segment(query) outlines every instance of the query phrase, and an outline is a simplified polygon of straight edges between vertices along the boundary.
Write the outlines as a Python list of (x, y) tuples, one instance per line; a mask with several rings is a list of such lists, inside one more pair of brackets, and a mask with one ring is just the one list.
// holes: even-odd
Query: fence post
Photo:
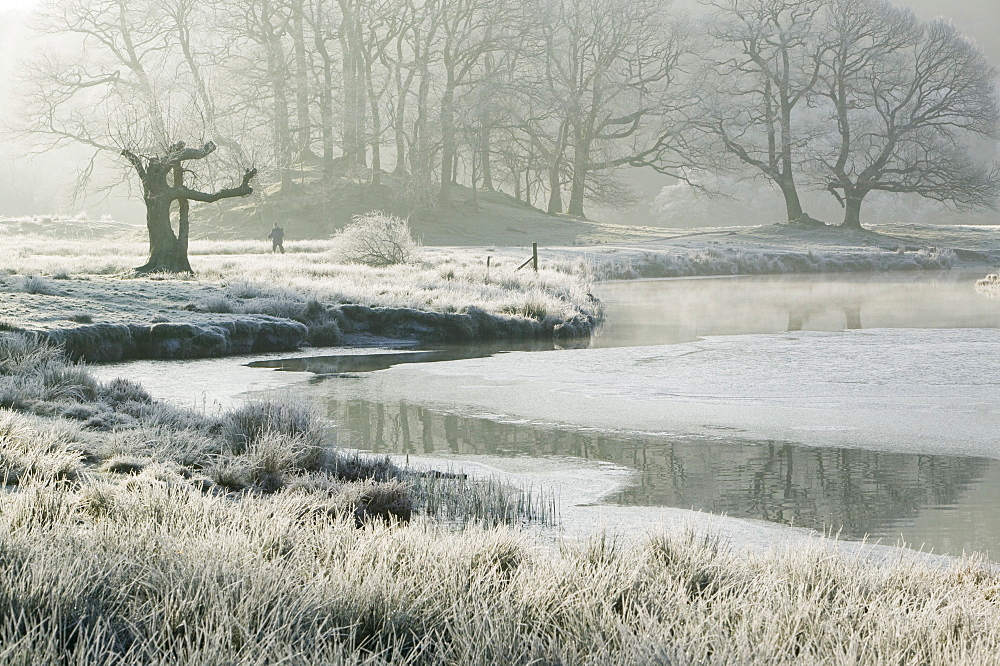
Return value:
[(532, 263), (534, 271), (537, 273), (538, 269), (538, 246), (537, 242), (532, 242)]
[(489, 284), (489, 277), (491, 260), (491, 256), (489, 254), (487, 257), (485, 283)]

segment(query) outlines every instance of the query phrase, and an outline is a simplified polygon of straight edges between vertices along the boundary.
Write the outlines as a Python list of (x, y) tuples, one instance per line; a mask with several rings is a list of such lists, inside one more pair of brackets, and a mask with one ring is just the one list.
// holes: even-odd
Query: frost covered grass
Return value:
[[(203, 306), (213, 312), (260, 312), (277, 316), (282, 307), (298, 309), (313, 301), (420, 310), (447, 313), (466, 312), (471, 306), (488, 313), (548, 320), (548, 326), (581, 314), (598, 314), (589, 296), (590, 283), (588, 275), (543, 265), (540, 271), (515, 270), (530, 250), (496, 251), (424, 248), (412, 262), (381, 266), (346, 262), (338, 240), (285, 242), (286, 254), (272, 254), (265, 243), (253, 241), (193, 241), (190, 249), (197, 280), (227, 285), (229, 291)], [(144, 261), (147, 245), (141, 242), (108, 244), (100, 241), (59, 241), (38, 237), (15, 237), (0, 252), (8, 272), (20, 275), (123, 275)], [(235, 303), (233, 299), (256, 300), (248, 305)], [(493, 258), (488, 272), (486, 265), (487, 253)]]
[(24, 275), (15, 284), (15, 288), (27, 294), (55, 295), (58, 293), (54, 286), (45, 278), (38, 275)]
[(993, 273), (977, 281), (975, 286), (977, 291), (992, 296), (1000, 296), (1000, 274)]
[(696, 247), (692, 248), (658, 247), (652, 245), (645, 247), (624, 247), (584, 253), (575, 252), (563, 254), (552, 263), (553, 267), (566, 272), (588, 272), (595, 280), (731, 275), (764, 275), (769, 274), (870, 272), (950, 269), (955, 264), (956, 256), (952, 250), (931, 248), (901, 249), (864, 248), (847, 251), (834, 251), (804, 248), (791, 250), (729, 247)]
[(654, 536), (642, 545), (625, 545), (607, 537), (554, 549), (522, 529), (472, 525), (456, 530), (423, 520), (409, 524), (374, 522), (359, 530), (350, 518), (332, 515), (306, 491), (243, 497), (238, 503), (140, 475), (121, 485), (34, 484), (0, 502), (0, 652), (5, 663), (503, 664), (766, 664), (990, 663), (1000, 645), (1000, 614), (996, 601), (1000, 579), (986, 563), (971, 558), (946, 567), (907, 559), (879, 561), (857, 554), (845, 554), (821, 539), (799, 550), (747, 554), (689, 534)]
[(280, 663), (393, 664), (565, 663), (582, 664), (775, 664), (988, 663), (1000, 647), (1000, 573), (988, 562), (974, 558), (950, 561), (862, 548), (848, 551), (821, 537), (782, 550), (745, 551), (690, 532), (656, 534), (627, 542), (600, 536), (584, 543), (557, 543), (522, 523), (546, 521), (547, 501), (492, 483), (468, 481), (462, 475), (409, 472), (382, 458), (361, 457), (334, 447), (327, 427), (309, 409), (283, 400), (259, 400), (215, 416), (155, 402), (138, 384), (125, 380), (97, 382), (53, 347), (28, 335), (0, 334), (0, 388), (17, 399), (0, 408), (0, 472), (5, 486), (0, 513), (0, 662), (14, 664)]
[(211, 415), (154, 401), (142, 387), (126, 379), (98, 382), (83, 365), (67, 361), (61, 350), (38, 337), (16, 333), (0, 333), (0, 475), (9, 487), (72, 481), (78, 484), (109, 483), (109, 477), (143, 477), (194, 492), (225, 496), (304, 492), (320, 502), (331, 515), (348, 515), (359, 524), (371, 517), (408, 520), (415, 511), (459, 521), (472, 520), (494, 523), (545, 518), (545, 508), (518, 492), (502, 491), (492, 482), (481, 483), (460, 479), (440, 487), (429, 483), (418, 473), (404, 471), (384, 458), (365, 457), (338, 448), (328, 424), (304, 406), (284, 399), (251, 400), (230, 411)]

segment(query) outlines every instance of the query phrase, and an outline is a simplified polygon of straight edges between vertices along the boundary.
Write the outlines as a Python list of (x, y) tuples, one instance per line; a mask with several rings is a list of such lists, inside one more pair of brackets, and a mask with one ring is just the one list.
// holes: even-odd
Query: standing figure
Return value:
[(274, 223), (273, 227), (267, 237), (272, 240), (272, 252), (279, 252), (284, 253), (283, 244), (283, 239), (284, 233), (283, 228)]

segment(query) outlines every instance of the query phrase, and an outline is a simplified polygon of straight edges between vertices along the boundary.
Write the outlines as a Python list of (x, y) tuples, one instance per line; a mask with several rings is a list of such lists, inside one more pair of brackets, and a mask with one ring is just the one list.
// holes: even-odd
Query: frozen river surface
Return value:
[(657, 346), (504, 353), (489, 357), (432, 363), (397, 365), (371, 376), (359, 387), (365, 396), (385, 402), (416, 397), (426, 404), (492, 418), (608, 430), (626, 436), (632, 433), (668, 436), (682, 434), (709, 435), (726, 432), (743, 438), (897, 452), (980, 456), (1000, 459), (1000, 401), (1000, 356), (996, 351), (999, 338), (995, 329), (879, 329), (838, 333), (814, 332), (710, 337), (696, 342)]

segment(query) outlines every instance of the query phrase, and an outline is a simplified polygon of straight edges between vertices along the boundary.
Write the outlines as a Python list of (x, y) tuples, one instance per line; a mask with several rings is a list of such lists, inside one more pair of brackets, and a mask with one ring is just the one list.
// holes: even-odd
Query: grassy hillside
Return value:
[(534, 242), (547, 245), (579, 245), (654, 238), (663, 234), (663, 230), (598, 223), (562, 215), (550, 215), (504, 193), (477, 190), (455, 185), (453, 201), (449, 206), (436, 206), (429, 196), (412, 192), (396, 177), (386, 174), (380, 187), (373, 187), (365, 180), (344, 175), (324, 182), (319, 173), (307, 166), (302, 172), (297, 172), (291, 191), (282, 193), (278, 185), (262, 185), (251, 198), (226, 201), (212, 206), (199, 207), (194, 212), (193, 237), (204, 239), (234, 239), (263, 238), (274, 222), (283, 226), (289, 240), (325, 238), (349, 223), (353, 216), (375, 210), (382, 210), (408, 219), (415, 235), (424, 245), (472, 245), (527, 246)]

